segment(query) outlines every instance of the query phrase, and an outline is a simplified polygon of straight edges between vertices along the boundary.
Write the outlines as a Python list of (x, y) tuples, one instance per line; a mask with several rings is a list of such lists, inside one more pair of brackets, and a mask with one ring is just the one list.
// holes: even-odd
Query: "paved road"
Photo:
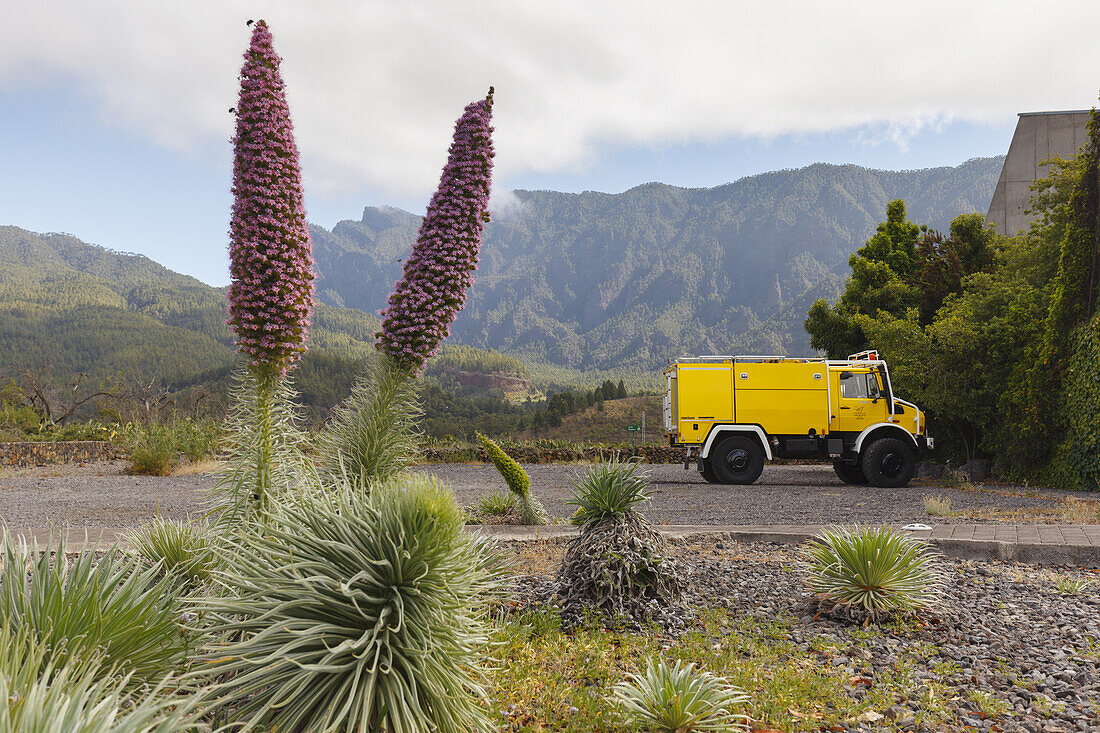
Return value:
[[(989, 491), (964, 491), (914, 482), (902, 490), (847, 486), (837, 479), (830, 465), (766, 465), (760, 480), (749, 486), (708, 485), (694, 469), (685, 471), (682, 464), (646, 465), (653, 492), (652, 500), (641, 509), (655, 523), (673, 525), (805, 525), (891, 522), (922, 522), (932, 524), (982, 521), (972, 518), (936, 518), (933, 522), (924, 509), (924, 496), (947, 496), (954, 510), (1053, 510), (1062, 505), (1065, 492), (1038, 492), (1038, 496), (1007, 496)], [(583, 465), (526, 465), (534, 490), (552, 516), (569, 516), (574, 508), (564, 504), (572, 496), (572, 481), (583, 474)], [(472, 503), (489, 490), (504, 490), (505, 484), (490, 466), (471, 464), (440, 464), (417, 468), (435, 473), (453, 488), (461, 504)]]
[[(654, 523), (676, 525), (811, 525), (864, 522), (920, 522), (942, 524), (957, 521), (949, 518), (929, 518), (922, 505), (925, 495), (948, 496), (955, 510), (1057, 509), (1064, 491), (1030, 496), (1006, 496), (991, 492), (964, 491), (917, 484), (893, 490), (846, 486), (837, 480), (828, 466), (766, 466), (760, 480), (752, 486), (736, 487), (706, 484), (696, 471), (685, 471), (681, 465), (647, 465), (654, 497), (642, 510)], [(210, 474), (162, 478), (115, 475), (36, 476), (0, 475), (0, 519), (10, 527), (41, 529), (51, 525), (95, 528), (136, 526), (156, 515), (179, 518), (204, 514), (204, 496), (217, 479)], [(434, 473), (453, 488), (461, 504), (470, 504), (489, 491), (506, 489), (503, 481), (492, 466), (472, 464), (437, 464), (419, 467), (415, 470)], [(573, 509), (565, 504), (572, 494), (572, 480), (581, 476), (585, 467), (580, 465), (527, 465), (533, 488), (552, 516), (569, 516)], [(956, 520), (967, 523), (975, 521), (972, 517)]]

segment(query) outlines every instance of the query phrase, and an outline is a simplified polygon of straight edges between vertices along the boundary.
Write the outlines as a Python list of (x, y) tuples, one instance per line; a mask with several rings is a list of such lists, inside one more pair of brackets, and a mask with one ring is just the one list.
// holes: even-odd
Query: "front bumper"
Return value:
[(921, 450), (930, 450), (934, 449), (934, 438), (930, 436), (917, 436), (916, 439), (918, 446)]

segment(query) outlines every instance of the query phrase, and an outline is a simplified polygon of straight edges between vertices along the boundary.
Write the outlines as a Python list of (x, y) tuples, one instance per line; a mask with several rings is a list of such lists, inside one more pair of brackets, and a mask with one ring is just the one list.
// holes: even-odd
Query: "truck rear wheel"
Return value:
[(869, 483), (874, 486), (888, 488), (899, 488), (908, 484), (914, 474), (916, 461), (913, 450), (898, 438), (879, 438), (866, 448), (861, 458), (861, 468)]
[(854, 463), (849, 463), (839, 459), (833, 459), (833, 467), (836, 474), (844, 483), (851, 485), (865, 485), (869, 482), (867, 478), (858, 462)]
[(751, 484), (760, 476), (764, 462), (764, 453), (758, 441), (742, 436), (734, 436), (722, 440), (708, 459), (719, 482), (727, 484)]

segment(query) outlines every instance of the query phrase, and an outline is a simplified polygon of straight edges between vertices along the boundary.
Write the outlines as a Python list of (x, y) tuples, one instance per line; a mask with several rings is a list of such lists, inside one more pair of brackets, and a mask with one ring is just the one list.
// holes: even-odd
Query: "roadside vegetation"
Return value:
[(936, 436), (938, 457), (959, 459), (992, 459), (1003, 475), (1069, 488), (1100, 489), (1100, 366), (1100, 196), (1100, 112), (1094, 110), (1088, 128), (1089, 140), (1076, 159), (1051, 161), (1050, 176), (1033, 184), (1032, 212), (1038, 217), (1029, 229), (1012, 238), (997, 235), (979, 213), (959, 215), (945, 235), (909, 221), (903, 200), (891, 201), (875, 234), (850, 258), (851, 274), (841, 298), (833, 304), (818, 299), (804, 324), (814, 346), (836, 359), (871, 347), (889, 362), (897, 392), (928, 410), (930, 434)]
[[(796, 643), (792, 609), (767, 600), (739, 615), (713, 606), (757, 590), (746, 587), (692, 603), (685, 571), (668, 540), (643, 514), (651, 489), (640, 466), (619, 456), (603, 457), (574, 482), (576, 535), (566, 542), (562, 558), (541, 557), (547, 577), (520, 604), (523, 569), (510, 564), (500, 542), (467, 530), (454, 493), (433, 476), (407, 471), (425, 444), (419, 395), (425, 371), (466, 300), (487, 219), (493, 164), (493, 89), (462, 109), (439, 183), (380, 323), (375, 344), (331, 418), (310, 434), (294, 375), (304, 359), (314, 310), (313, 263), (290, 112), (269, 27), (263, 19), (254, 24), (241, 71), (234, 146), (229, 312), (239, 357), (224, 423), (168, 410), (172, 393), (152, 383), (125, 430), (135, 470), (164, 473), (178, 460), (201, 461), (217, 450), (225, 455), (208, 518), (186, 523), (159, 520), (130, 534), (131, 551), (117, 545), (69, 551), (61, 539), (39, 548), (0, 533), (0, 728), (14, 730), (486, 731), (592, 730), (731, 731), (757, 725), (814, 731), (882, 721), (892, 705), (900, 727), (951, 721), (945, 684), (911, 674), (912, 656), (932, 657), (927, 638), (945, 578), (925, 543), (885, 527), (828, 530), (808, 545), (797, 569), (769, 560), (752, 568), (783, 578), (802, 570), (817, 605), (806, 626), (827, 615), (834, 634)], [(486, 514), (517, 510), (528, 524), (548, 520), (524, 470), (502, 444), (477, 436), (511, 490), (480, 503)], [(626, 399), (627, 385), (606, 380), (593, 390), (552, 394), (542, 414), (560, 416)], [(860, 643), (888, 633), (914, 642), (878, 658)], [(1042, 581), (1050, 599), (1088, 592), (1078, 577)], [(969, 703), (992, 717), (1009, 713), (1003, 698), (977, 689)], [(89, 399), (72, 397), (62, 419), (48, 407), (50, 425), (66, 424)], [(461, 372), (479, 354), (456, 351), (443, 371)], [(960, 664), (944, 659), (935, 677), (961, 672)], [(788, 584), (783, 601), (802, 593)], [(1064, 704), (1043, 696), (1051, 711)]]

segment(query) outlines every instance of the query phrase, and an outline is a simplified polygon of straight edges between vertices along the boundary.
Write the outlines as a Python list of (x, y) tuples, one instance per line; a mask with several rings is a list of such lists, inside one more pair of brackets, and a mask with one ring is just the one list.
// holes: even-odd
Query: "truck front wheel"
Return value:
[(752, 484), (761, 474), (764, 462), (763, 450), (757, 441), (741, 436), (734, 436), (722, 440), (708, 459), (719, 482), (727, 484)]
[(710, 459), (700, 459), (700, 472), (705, 481), (709, 483), (720, 483), (714, 472), (713, 466)]
[(861, 459), (861, 468), (869, 483), (874, 486), (888, 488), (899, 488), (908, 484), (914, 474), (916, 461), (913, 450), (898, 438), (879, 438), (866, 448)]

